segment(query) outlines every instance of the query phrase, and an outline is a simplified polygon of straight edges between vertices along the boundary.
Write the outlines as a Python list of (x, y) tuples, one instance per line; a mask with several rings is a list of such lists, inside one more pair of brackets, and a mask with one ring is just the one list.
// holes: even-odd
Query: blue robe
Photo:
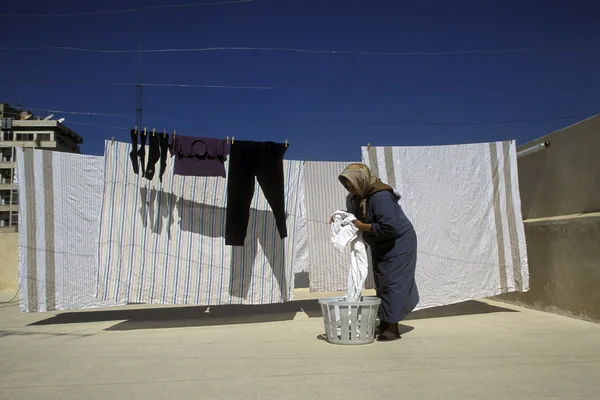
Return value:
[(405, 214), (392, 193), (388, 191), (380, 191), (370, 196), (367, 201), (366, 217), (362, 218), (358, 199), (349, 197), (348, 208), (357, 218), (363, 222), (371, 224), (373, 232), (363, 232), (364, 241), (371, 247), (373, 271), (377, 296), (381, 299), (381, 306), (379, 310), (380, 318), (383, 322), (396, 323), (403, 320), (415, 308), (419, 301), (419, 295), (415, 279), (415, 275), (417, 256), (417, 236), (412, 224)]

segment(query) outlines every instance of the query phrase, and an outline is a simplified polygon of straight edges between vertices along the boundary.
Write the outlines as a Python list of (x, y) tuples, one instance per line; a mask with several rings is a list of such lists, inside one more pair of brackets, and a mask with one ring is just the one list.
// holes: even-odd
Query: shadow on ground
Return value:
[(491, 305), (483, 302), (475, 301), (467, 301), (465, 302), (450, 305), (425, 309), (416, 311), (409, 315), (405, 320), (406, 321), (425, 319), (452, 317), (468, 315), (473, 315), (503, 312), (518, 312), (517, 310)]
[(87, 334), (65, 333), (47, 332), (43, 332), (35, 331), (37, 332), (19, 331), (10, 330), (12, 331), (6, 331), (2, 330), (0, 333), (0, 339), (5, 337), (14, 336), (23, 336), (54, 337), (73, 337), (77, 338), (93, 336), (95, 334)]
[[(97, 322), (121, 321), (105, 330), (111, 331), (122, 331), (142, 329), (160, 329), (241, 324), (284, 321), (292, 321), (298, 312), (304, 312), (311, 318), (321, 318), (321, 310), (317, 300), (306, 300), (279, 304), (251, 306), (231, 305), (206, 307), (201, 306), (142, 308), (107, 310), (72, 312), (62, 313), (47, 319), (32, 323), (30, 326), (37, 326)], [(409, 316), (405, 321), (502, 312), (517, 312), (510, 309), (491, 305), (476, 301), (468, 301), (459, 304), (416, 311)], [(415, 328), (404, 325), (405, 334)]]
[(61, 313), (53, 317), (30, 324), (30, 326), (116, 321), (123, 321), (105, 330), (114, 331), (145, 329), (155, 329), (242, 324), (283, 321), (292, 321), (298, 312), (303, 312), (312, 318), (321, 318), (321, 311), (318, 302), (313, 300), (308, 300), (277, 304), (250, 306), (238, 305), (169, 307), (121, 309)]

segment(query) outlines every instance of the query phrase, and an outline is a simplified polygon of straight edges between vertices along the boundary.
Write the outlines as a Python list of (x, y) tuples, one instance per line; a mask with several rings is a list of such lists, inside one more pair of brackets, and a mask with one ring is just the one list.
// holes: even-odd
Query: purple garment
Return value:
[(230, 147), (226, 140), (215, 138), (202, 138), (176, 135), (173, 139), (170, 148), (171, 155), (176, 157), (174, 165), (174, 174), (178, 175), (189, 176), (220, 177), (226, 177), (224, 162), (225, 162), (229, 153)]

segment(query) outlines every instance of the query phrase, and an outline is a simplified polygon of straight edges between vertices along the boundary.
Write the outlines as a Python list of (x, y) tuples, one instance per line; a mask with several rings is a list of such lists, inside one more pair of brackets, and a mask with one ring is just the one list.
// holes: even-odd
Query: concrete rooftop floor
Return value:
[[(255, 307), (213, 306), (207, 314), (206, 307), (157, 307), (139, 306), (69, 313), (20, 314), (17, 305), (0, 304), (0, 399), (339, 399), (517, 399), (600, 399), (600, 325), (489, 301), (473, 302), (416, 312), (404, 324), (405, 333), (399, 341), (361, 346), (336, 346), (317, 339), (324, 331), (318, 305), (314, 298), (321, 296), (298, 291), (299, 300), (289, 304)], [(12, 295), (4, 294), (0, 300), (8, 300)]]

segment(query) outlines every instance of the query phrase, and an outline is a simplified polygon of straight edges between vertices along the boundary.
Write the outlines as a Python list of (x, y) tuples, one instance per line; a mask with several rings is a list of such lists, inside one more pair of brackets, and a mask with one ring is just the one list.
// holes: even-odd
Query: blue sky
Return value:
[[(0, 17), (4, 35), (3, 47), (70, 46), (91, 49), (149, 49), (226, 47), (276, 47), (363, 52), (442, 52), (536, 48), (567, 48), (560, 50), (473, 54), (396, 56), (324, 54), (265, 51), (216, 51), (144, 54), (143, 83), (321, 88), (317, 90), (271, 90), (145, 87), (143, 100), (144, 126), (190, 135), (290, 142), (287, 158), (315, 160), (359, 160), (361, 145), (431, 145), (516, 139), (520, 144), (575, 122), (582, 118), (550, 119), (567, 116), (588, 116), (600, 111), (600, 89), (588, 87), (600, 84), (600, 4), (596, 1), (422, 1), (414, 2), (370, 0), (258, 0), (246, 3), (158, 9), (113, 14), (66, 17)], [(128, 129), (135, 124), (135, 87), (108, 85), (104, 83), (136, 83), (138, 55), (54, 50), (21, 51), (2, 50), (0, 101), (31, 108), (125, 115), (121, 117), (54, 113), (56, 117), (66, 117), (66, 124), (84, 137), (83, 152), (102, 155), (104, 139), (128, 140)], [(119, 10), (146, 6), (195, 2), (191, 0), (132, 0), (96, 2), (68, 1), (46, 2), (35, 0), (3, 4), (2, 14), (57, 14)], [(526, 119), (548, 120), (484, 125), (430, 125), (434, 123), (470, 123)], [(86, 81), (94, 84), (63, 84), (64, 81)], [(577, 88), (546, 88), (550, 86), (585, 86)], [(478, 90), (447, 90), (453, 88)]]

